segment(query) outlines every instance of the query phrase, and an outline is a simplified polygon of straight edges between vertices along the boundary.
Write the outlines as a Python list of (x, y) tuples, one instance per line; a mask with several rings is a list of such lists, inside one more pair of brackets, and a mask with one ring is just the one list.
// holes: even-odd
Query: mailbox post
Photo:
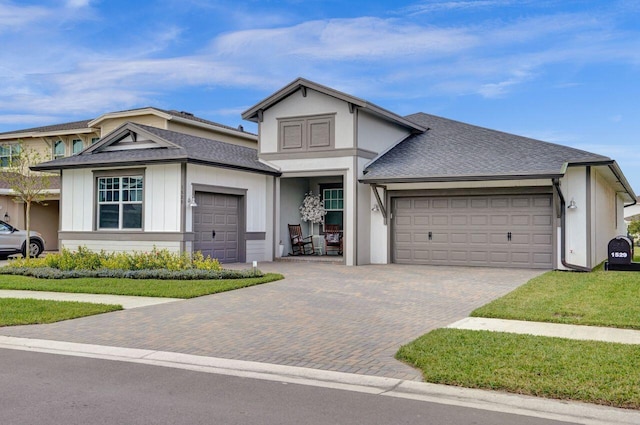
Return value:
[(608, 260), (605, 264), (605, 270), (634, 271), (640, 271), (640, 263), (633, 263), (633, 243), (627, 236), (617, 236), (608, 242)]

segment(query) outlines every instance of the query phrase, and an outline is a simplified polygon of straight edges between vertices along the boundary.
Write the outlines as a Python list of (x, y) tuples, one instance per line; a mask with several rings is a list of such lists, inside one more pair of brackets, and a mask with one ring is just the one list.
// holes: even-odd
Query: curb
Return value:
[(0, 336), (0, 348), (128, 362), (249, 378), (289, 383), (416, 400), (556, 420), (582, 423), (588, 425), (630, 425), (640, 423), (640, 412), (576, 402), (554, 400), (497, 392), (401, 380), (397, 379), (262, 363), (142, 349), (127, 348), (34, 339)]

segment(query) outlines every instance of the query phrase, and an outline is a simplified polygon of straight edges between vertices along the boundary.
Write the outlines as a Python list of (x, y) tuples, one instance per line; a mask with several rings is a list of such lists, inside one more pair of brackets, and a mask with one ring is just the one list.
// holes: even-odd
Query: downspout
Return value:
[(552, 181), (557, 194), (560, 200), (561, 220), (561, 264), (565, 267), (572, 270), (584, 272), (589, 272), (593, 271), (590, 268), (573, 264), (568, 263), (565, 256), (566, 248), (566, 232), (565, 228), (566, 218), (566, 205), (564, 197), (560, 189), (559, 178), (553, 178)]

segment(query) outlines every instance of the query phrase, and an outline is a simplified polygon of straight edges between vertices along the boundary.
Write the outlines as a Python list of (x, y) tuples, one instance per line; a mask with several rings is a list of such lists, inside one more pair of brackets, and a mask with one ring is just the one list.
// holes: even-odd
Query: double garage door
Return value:
[(551, 194), (531, 195), (424, 197), (393, 198), (392, 203), (392, 261), (396, 263), (409, 264), (488, 266), (495, 267), (548, 268), (553, 266), (553, 211)]

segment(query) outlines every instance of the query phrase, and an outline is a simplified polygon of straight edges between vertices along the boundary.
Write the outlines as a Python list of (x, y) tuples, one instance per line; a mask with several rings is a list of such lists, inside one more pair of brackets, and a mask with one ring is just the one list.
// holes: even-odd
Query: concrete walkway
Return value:
[(640, 344), (640, 331), (634, 330), (589, 326), (534, 322), (474, 317), (468, 317), (452, 324), (446, 327), (459, 329), (492, 331), (534, 335), (539, 336), (554, 337), (581, 340), (587, 340), (629, 344)]
[(125, 309), (130, 309), (168, 303), (178, 301), (183, 301), (182, 299), (172, 298), (145, 297), (137, 296), (108, 295), (100, 294), (68, 293), (37, 291), (13, 290), (0, 290), (0, 298), (38, 299), (43, 300), (66, 301), (85, 302), (101, 304), (111, 304), (120, 305)]

